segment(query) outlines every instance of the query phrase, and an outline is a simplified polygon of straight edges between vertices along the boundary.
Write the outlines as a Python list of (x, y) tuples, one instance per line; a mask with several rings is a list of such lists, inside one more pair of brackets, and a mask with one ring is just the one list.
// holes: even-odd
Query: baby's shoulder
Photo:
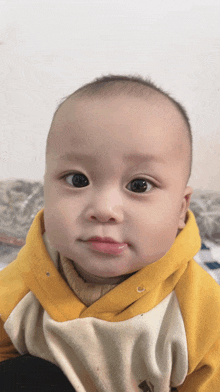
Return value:
[(220, 287), (216, 281), (199, 265), (197, 264), (195, 260), (191, 260), (176, 286), (175, 291), (178, 300), (186, 337), (189, 362), (189, 369), (195, 369), (199, 361), (206, 356), (209, 351), (216, 345), (220, 338)]
[(15, 260), (2, 270), (0, 272), (0, 312), (2, 320), (5, 321), (19, 301), (27, 294), (29, 290), (25, 283), (25, 282), (21, 275), (18, 265), (17, 260)]
[(194, 342), (199, 339), (201, 344), (203, 339), (215, 341), (220, 337), (220, 287), (216, 281), (194, 260), (191, 260), (176, 286), (175, 291), (179, 304), (184, 324), (187, 337)]
[(213, 277), (208, 274), (193, 258), (189, 262), (185, 271), (179, 280), (176, 286), (175, 291), (177, 295), (180, 305), (185, 306), (197, 312), (200, 311), (209, 304), (211, 305), (210, 312), (212, 308), (220, 309), (220, 288), (219, 284), (215, 281)]

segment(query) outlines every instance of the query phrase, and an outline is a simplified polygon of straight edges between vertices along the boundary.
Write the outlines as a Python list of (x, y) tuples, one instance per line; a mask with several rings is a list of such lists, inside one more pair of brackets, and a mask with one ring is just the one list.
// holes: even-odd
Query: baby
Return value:
[(44, 180), (45, 207), (35, 217), (26, 240), (26, 244), (19, 253), (17, 259), (0, 273), (0, 299), (1, 326), (0, 361), (29, 353), (57, 365), (63, 372), (76, 392), (168, 392), (172, 390), (192, 392), (219, 392), (220, 385), (220, 287), (193, 259), (201, 245), (198, 228), (193, 213), (188, 209), (193, 190), (188, 185), (192, 161), (192, 139), (189, 121), (186, 112), (180, 104), (152, 83), (139, 77), (113, 76), (109, 75), (87, 84), (65, 99), (55, 113), (47, 140), (46, 169)]

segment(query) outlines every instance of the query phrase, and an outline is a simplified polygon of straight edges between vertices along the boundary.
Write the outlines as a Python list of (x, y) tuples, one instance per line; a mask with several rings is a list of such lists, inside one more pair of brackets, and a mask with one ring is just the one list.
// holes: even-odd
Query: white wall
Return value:
[(0, 157), (0, 179), (19, 178), (42, 180), (44, 174), (46, 138), (54, 110), (62, 98), (82, 85), (101, 75), (111, 73), (140, 74), (145, 77), (149, 77), (179, 100), (185, 105), (191, 119), (194, 138), (194, 158), (193, 171), (190, 184), (195, 189), (206, 189), (219, 190), (220, 181), (220, 0), (151, 0), (17, 0), (0, 0), (0, 84), (0, 118), (1, 134)]

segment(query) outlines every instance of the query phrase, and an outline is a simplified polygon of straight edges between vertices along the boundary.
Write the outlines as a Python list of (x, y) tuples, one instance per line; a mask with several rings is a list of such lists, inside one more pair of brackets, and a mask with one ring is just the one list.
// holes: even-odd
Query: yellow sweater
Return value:
[(199, 250), (201, 243), (197, 226), (193, 213), (189, 210), (186, 226), (177, 237), (172, 247), (164, 257), (139, 271), (121, 283), (88, 307), (76, 296), (59, 273), (55, 261), (49, 256), (43, 238), (44, 228), (43, 209), (36, 216), (27, 236), (26, 244), (19, 253), (16, 260), (0, 272), (0, 361), (27, 353), (49, 360), (61, 368), (77, 392), (134, 392), (138, 391), (169, 392), (173, 387), (182, 392), (220, 392), (220, 286), (192, 259)]

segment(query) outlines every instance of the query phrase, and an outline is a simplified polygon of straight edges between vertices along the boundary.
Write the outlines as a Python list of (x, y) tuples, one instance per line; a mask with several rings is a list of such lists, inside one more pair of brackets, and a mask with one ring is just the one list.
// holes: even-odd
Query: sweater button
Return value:
[(140, 293), (144, 292), (145, 290), (146, 289), (142, 286), (140, 286), (137, 288), (137, 292)]

